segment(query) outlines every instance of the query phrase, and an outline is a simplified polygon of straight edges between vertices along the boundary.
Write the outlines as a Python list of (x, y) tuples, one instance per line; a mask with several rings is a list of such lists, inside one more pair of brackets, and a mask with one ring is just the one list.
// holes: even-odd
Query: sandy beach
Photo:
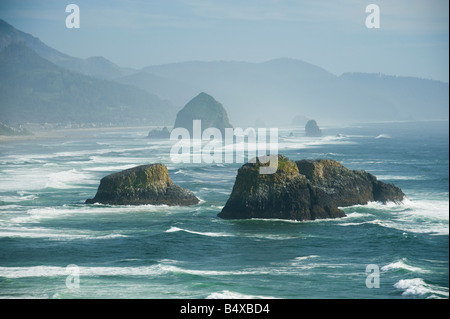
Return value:
[(56, 129), (48, 129), (32, 130), (33, 135), (27, 136), (0, 136), (0, 143), (8, 143), (24, 141), (40, 140), (49, 139), (60, 139), (83, 138), (91, 138), (98, 135), (110, 132), (125, 131), (133, 130), (134, 131), (142, 131), (144, 135), (153, 128), (158, 126), (122, 126), (120, 127), (109, 127), (87, 128), (78, 128)]

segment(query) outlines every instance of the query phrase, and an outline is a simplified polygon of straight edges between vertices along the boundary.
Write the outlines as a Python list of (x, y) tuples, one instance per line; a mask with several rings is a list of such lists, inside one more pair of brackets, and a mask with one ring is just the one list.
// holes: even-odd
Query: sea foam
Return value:
[(402, 295), (407, 296), (419, 296), (429, 294), (428, 298), (449, 298), (449, 292), (448, 288), (430, 284), (428, 284), (421, 278), (414, 278), (412, 279), (404, 279), (400, 280), (394, 284), (395, 288), (403, 290)]
[(240, 293), (227, 290), (223, 290), (219, 292), (214, 292), (207, 296), (206, 299), (277, 299), (277, 298), (270, 296), (253, 295)]
[(215, 232), (201, 232), (193, 231), (176, 227), (172, 226), (170, 229), (166, 230), (166, 233), (177, 232), (181, 231), (184, 232), (205, 236), (214, 237), (228, 237), (233, 236), (235, 235), (225, 233)]
[(426, 273), (430, 272), (419, 267), (413, 266), (409, 264), (408, 265), (408, 260), (405, 258), (401, 258), (403, 259), (394, 262), (382, 267), (381, 270), (386, 272), (392, 270), (405, 270), (410, 272), (421, 273)]

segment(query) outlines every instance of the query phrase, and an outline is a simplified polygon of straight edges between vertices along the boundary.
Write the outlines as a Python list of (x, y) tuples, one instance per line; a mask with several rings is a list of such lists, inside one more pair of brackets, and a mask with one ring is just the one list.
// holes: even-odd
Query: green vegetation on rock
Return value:
[(199, 202), (198, 198), (190, 191), (173, 184), (166, 166), (162, 164), (153, 164), (151, 165), (142, 165), (109, 175), (101, 179), (99, 188), (94, 198), (86, 200), (86, 204), (100, 203), (118, 205), (135, 205), (148, 204), (159, 205), (163, 204), (171, 206), (176, 205), (193, 205)]
[(403, 192), (396, 186), (378, 181), (375, 176), (363, 171), (351, 171), (338, 162), (331, 160), (305, 160), (294, 162), (279, 154), (278, 159), (278, 170), (273, 174), (259, 174), (259, 168), (262, 164), (258, 159), (253, 163), (247, 163), (239, 169), (232, 192), (226, 204), (218, 216), (227, 219), (268, 218), (303, 220), (344, 217), (344, 212), (338, 208), (359, 204), (366, 204), (370, 201), (401, 201), (404, 197)]

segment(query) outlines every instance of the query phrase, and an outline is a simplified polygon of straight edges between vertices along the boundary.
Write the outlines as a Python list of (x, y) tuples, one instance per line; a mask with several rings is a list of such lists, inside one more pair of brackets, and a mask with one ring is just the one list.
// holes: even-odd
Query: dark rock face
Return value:
[(183, 109), (178, 112), (174, 126), (174, 128), (181, 127), (186, 128), (192, 136), (193, 132), (193, 120), (201, 120), (202, 129), (211, 128), (218, 128), (222, 133), (224, 135), (225, 128), (233, 128), (229, 121), (227, 113), (222, 104), (218, 102), (211, 96), (205, 93), (200, 93), (200, 94), (187, 103)]
[(377, 201), (385, 203), (389, 201), (399, 202), (403, 200), (404, 196), (403, 192), (397, 187), (391, 184), (387, 184), (377, 180), (376, 176), (361, 170), (351, 170), (346, 168), (336, 160), (306, 160), (296, 161), (299, 172), (307, 177), (310, 182), (316, 189), (317, 197), (320, 205), (330, 205), (342, 207), (350, 206), (360, 204), (364, 205), (371, 201)]
[(404, 197), (403, 191), (393, 185), (377, 181), (376, 177), (363, 171), (353, 171), (346, 168), (336, 161), (326, 160), (320, 160), (312, 161), (306, 160), (294, 162), (283, 156), (279, 155), (277, 173), (268, 175), (259, 175), (259, 168), (261, 164), (258, 159), (255, 164), (247, 163), (240, 168), (231, 194), (226, 204), (218, 216), (225, 219), (272, 218), (302, 220), (308, 220), (344, 217), (344, 212), (338, 208), (359, 204), (365, 204), (370, 201), (401, 201)]
[(149, 132), (147, 137), (153, 139), (166, 139), (170, 138), (170, 132), (167, 127), (165, 127), (161, 129), (154, 129)]
[(146, 204), (175, 206), (176, 205), (185, 206), (198, 204), (199, 200), (193, 193), (176, 185), (174, 185), (170, 177), (166, 166), (162, 164), (152, 164), (139, 166), (109, 175), (101, 179), (100, 185), (94, 199), (86, 199), (86, 204), (101, 203), (115, 205), (139, 205)]
[(322, 132), (315, 120), (310, 120), (306, 123), (305, 128), (305, 136), (308, 137), (320, 137), (322, 136)]

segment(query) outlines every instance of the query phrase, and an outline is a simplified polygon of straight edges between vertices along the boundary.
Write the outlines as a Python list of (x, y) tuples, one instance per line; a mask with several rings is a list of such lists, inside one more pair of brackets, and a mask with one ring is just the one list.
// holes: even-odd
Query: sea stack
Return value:
[(179, 127), (186, 128), (190, 133), (192, 137), (193, 133), (193, 120), (201, 120), (201, 124), (202, 128), (218, 128), (224, 137), (225, 128), (233, 128), (229, 121), (227, 113), (222, 104), (217, 101), (211, 96), (203, 92), (202, 92), (186, 104), (183, 109), (178, 112), (174, 126), (175, 129)]
[(153, 129), (149, 132), (147, 137), (151, 139), (168, 139), (170, 136), (170, 132), (167, 127), (165, 127), (161, 129), (157, 128)]
[(305, 128), (305, 136), (308, 137), (320, 137), (322, 136), (322, 132), (315, 120), (310, 120), (306, 123)]
[(226, 204), (218, 216), (225, 219), (274, 218), (278, 219), (309, 220), (344, 217), (345, 213), (339, 208), (359, 204), (366, 204), (370, 201), (377, 201), (384, 202), (391, 201), (398, 202), (404, 199), (404, 193), (396, 186), (378, 181), (372, 174), (362, 171), (351, 171), (338, 162), (330, 160), (305, 160), (294, 162), (279, 154), (278, 159), (278, 169), (276, 174), (259, 175), (259, 168), (262, 161), (256, 158), (256, 163), (247, 163), (239, 169), (232, 192)]
[(86, 200), (86, 204), (98, 203), (116, 205), (141, 205), (145, 204), (177, 206), (186, 206), (198, 204), (199, 199), (190, 191), (173, 184), (166, 166), (162, 164), (152, 164), (150, 165), (142, 165), (109, 175), (101, 179), (97, 192), (94, 198)]

